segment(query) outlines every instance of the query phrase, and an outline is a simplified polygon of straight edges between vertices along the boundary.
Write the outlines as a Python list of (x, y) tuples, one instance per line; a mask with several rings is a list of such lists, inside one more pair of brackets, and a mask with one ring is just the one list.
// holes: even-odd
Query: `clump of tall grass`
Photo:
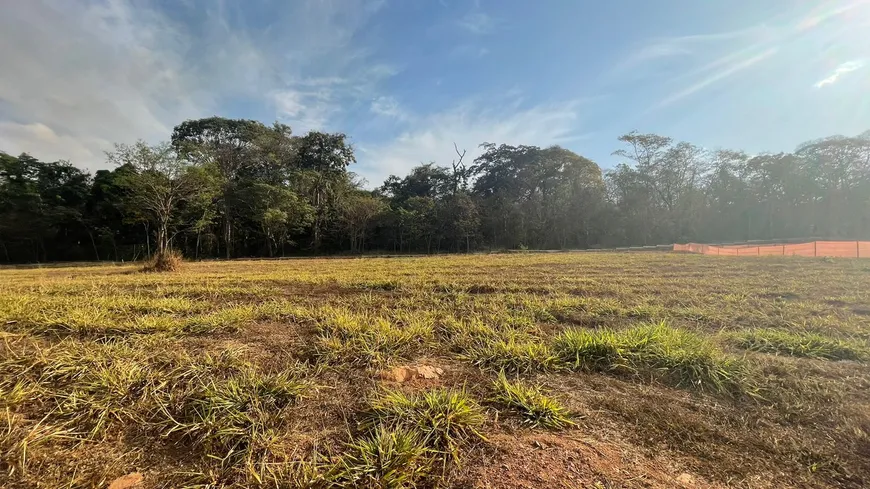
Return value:
[(671, 327), (662, 322), (621, 330), (602, 329), (598, 330), (572, 329), (564, 331), (554, 339), (553, 346), (556, 355), (570, 368), (589, 371), (607, 371), (628, 374), (639, 374), (650, 375), (678, 387), (691, 387), (721, 393), (729, 393), (740, 389), (746, 375), (744, 363), (725, 354), (710, 341), (692, 332)]
[(329, 478), (335, 485), (342, 487), (392, 489), (400, 489), (417, 487), (418, 483), (430, 474), (433, 463), (433, 454), (418, 431), (405, 428), (389, 428), (380, 425), (366, 437), (351, 443), (346, 452), (341, 458), (336, 473)]
[(421, 440), (427, 445), (458, 460), (458, 451), (460, 446), (474, 439), (483, 439), (480, 429), (485, 419), (481, 406), (463, 390), (436, 389), (420, 393), (407, 394), (399, 391), (383, 391), (371, 401), (370, 408), (364, 421), (364, 425), (371, 428), (379, 426), (410, 429), (420, 434)]
[(544, 394), (540, 386), (532, 385), (518, 380), (510, 381), (502, 370), (493, 384), (493, 401), (504, 406), (520, 415), (524, 423), (534, 427), (542, 427), (552, 429), (558, 429), (574, 425), (569, 412), (556, 400)]
[(162, 252), (156, 253), (153, 257), (146, 261), (142, 269), (143, 272), (171, 272), (180, 270), (183, 262), (183, 257), (180, 251), (169, 249)]
[(862, 360), (868, 357), (868, 348), (855, 342), (826, 337), (817, 333), (805, 332), (794, 332), (770, 329), (754, 329), (736, 333), (730, 336), (729, 340), (737, 347), (752, 351), (793, 356), (834, 360)]
[(279, 423), (285, 408), (304, 396), (310, 386), (289, 373), (265, 374), (252, 371), (246, 371), (240, 375), (221, 380), (213, 379), (193, 386), (191, 390), (184, 394), (177, 405), (173, 405), (171, 398), (160, 406), (164, 415), (158, 422), (164, 436), (179, 435), (204, 451), (208, 457), (226, 461), (233, 457), (250, 455), (250, 441), (270, 427)]

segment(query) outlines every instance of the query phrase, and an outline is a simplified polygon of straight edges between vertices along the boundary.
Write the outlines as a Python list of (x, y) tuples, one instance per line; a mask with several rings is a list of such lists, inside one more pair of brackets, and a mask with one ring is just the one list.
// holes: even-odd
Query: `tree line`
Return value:
[(695, 242), (715, 242), (812, 237), (870, 239), (870, 131), (855, 137), (834, 136), (804, 143), (790, 153), (749, 154), (734, 150), (710, 150), (659, 135), (633, 132), (619, 138), (621, 163), (605, 173), (596, 163), (563, 148), (482, 143), (482, 154), (470, 162), (461, 150), (449, 166), (422, 163), (404, 176), (391, 176), (376, 190), (368, 190), (352, 171), (355, 155), (346, 135), (313, 131), (297, 137), (287, 125), (216, 117), (185, 121), (174, 128), (170, 141), (158, 144), (118, 144), (106, 156), (113, 169), (89, 174), (64, 161), (42, 162), (24, 153), (16, 157), (0, 152), (0, 260), (11, 263), (83, 260), (134, 260), (175, 249), (192, 259), (367, 252), (427, 253), (509, 249), (564, 249)]

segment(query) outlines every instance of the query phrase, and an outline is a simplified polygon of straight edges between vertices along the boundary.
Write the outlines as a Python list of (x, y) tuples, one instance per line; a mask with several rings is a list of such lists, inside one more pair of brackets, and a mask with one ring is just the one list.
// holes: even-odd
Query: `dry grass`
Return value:
[[(870, 372), (870, 264), (866, 261), (602, 253), (486, 255), (418, 258), (322, 259), (188, 263), (174, 274), (139, 273), (135, 266), (62, 267), (0, 270), (0, 487), (104, 487), (114, 478), (136, 469), (146, 474), (146, 487), (483, 487), (491, 483), (569, 486), (673, 487), (683, 471), (710, 485), (745, 487), (866, 487), (870, 482)], [(445, 367), (444, 378), (385, 386), (375, 376), (380, 368), (416, 362)], [(549, 458), (546, 447), (510, 445), (546, 433), (548, 443), (579, 449), (580, 459)], [(643, 472), (621, 480), (604, 462), (613, 459), (642, 461)], [(533, 479), (540, 466), (547, 466), (547, 481)], [(523, 460), (498, 458), (506, 453), (525, 453)], [(618, 457), (589, 456), (617, 449)]]
[(143, 272), (173, 272), (178, 271), (182, 268), (183, 258), (182, 254), (178, 251), (170, 249), (164, 252), (158, 253), (146, 262), (143, 268)]

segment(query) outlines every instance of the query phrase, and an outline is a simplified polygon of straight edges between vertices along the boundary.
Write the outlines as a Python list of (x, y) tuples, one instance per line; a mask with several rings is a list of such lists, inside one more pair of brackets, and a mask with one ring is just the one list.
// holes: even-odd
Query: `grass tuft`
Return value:
[(544, 394), (539, 386), (530, 385), (519, 380), (513, 381), (508, 380), (504, 372), (500, 372), (497, 379), (493, 383), (494, 394), (492, 400), (497, 403), (505, 406), (520, 415), (525, 423), (533, 427), (541, 427), (551, 429), (559, 429), (576, 424), (571, 419), (568, 411), (557, 401)]
[(420, 393), (408, 394), (398, 391), (384, 391), (371, 401), (370, 410), (363, 424), (369, 427), (384, 426), (392, 428), (407, 428), (418, 432), (425, 444), (443, 453), (450, 454), (454, 460), (458, 460), (458, 448), (471, 440), (484, 438), (479, 430), (485, 421), (482, 407), (464, 391), (438, 389)]
[(224, 380), (215, 380), (199, 385), (183, 399), (179, 413), (171, 413), (172, 403), (164, 403), (164, 435), (178, 433), (205, 451), (207, 456), (225, 461), (237, 455), (247, 455), (250, 441), (265, 431), (270, 425), (278, 423), (283, 409), (304, 396), (310, 386), (287, 373), (267, 375), (245, 370), (241, 375)]
[(510, 336), (506, 338), (499, 338), (492, 340), (473, 343), (466, 347), (460, 355), (478, 367), (495, 371), (507, 371), (513, 373), (528, 373), (538, 371), (550, 371), (559, 368), (559, 360), (552, 352), (550, 347), (545, 343), (529, 339), (521, 340)]
[(671, 327), (662, 322), (618, 331), (607, 329), (592, 331), (577, 329), (567, 330), (555, 338), (553, 348), (559, 358), (573, 369), (579, 370), (651, 375), (677, 387), (692, 387), (719, 393), (732, 393), (742, 389), (746, 373), (744, 364), (724, 354), (710, 341), (692, 332)]
[(868, 357), (867, 348), (856, 343), (832, 338), (809, 332), (792, 332), (770, 329), (755, 329), (740, 332), (730, 336), (731, 342), (737, 347), (752, 351), (802, 357), (836, 360), (862, 360)]
[(158, 253), (146, 262), (142, 270), (144, 272), (172, 272), (180, 270), (182, 266), (183, 258), (182, 253), (176, 250), (169, 249), (161, 253)]
[(429, 475), (433, 461), (432, 453), (418, 432), (410, 429), (402, 428), (391, 429), (380, 426), (367, 437), (350, 444), (347, 451), (341, 458), (337, 476), (329, 478), (339, 487), (398, 489), (417, 487), (419, 481)]

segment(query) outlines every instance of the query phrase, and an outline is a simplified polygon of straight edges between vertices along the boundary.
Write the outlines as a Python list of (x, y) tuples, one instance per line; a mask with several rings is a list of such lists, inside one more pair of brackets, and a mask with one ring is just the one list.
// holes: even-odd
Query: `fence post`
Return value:
[(815, 241), (813, 242), (814, 246), (814, 257), (817, 257), (817, 241)]
[(757, 249), (757, 256), (760, 256), (760, 246), (759, 246), (755, 249)]
[(785, 256), (786, 246), (784, 243), (782, 250), (782, 256)]
[(860, 258), (860, 241), (857, 241), (856, 239), (856, 258)]

